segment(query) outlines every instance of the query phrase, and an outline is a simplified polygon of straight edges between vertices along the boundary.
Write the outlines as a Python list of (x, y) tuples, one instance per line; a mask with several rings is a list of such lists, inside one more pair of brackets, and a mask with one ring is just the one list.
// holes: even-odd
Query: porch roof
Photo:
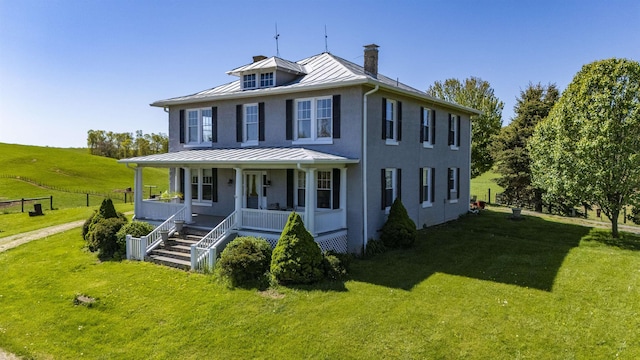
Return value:
[(172, 167), (180, 165), (202, 165), (222, 167), (232, 167), (246, 165), (253, 165), (260, 166), (265, 165), (286, 167), (300, 164), (329, 165), (358, 163), (360, 159), (352, 159), (345, 157), (303, 148), (265, 147), (257, 148), (231, 148), (209, 149), (189, 150), (137, 157), (118, 160), (118, 162), (128, 164), (136, 164), (140, 166)]

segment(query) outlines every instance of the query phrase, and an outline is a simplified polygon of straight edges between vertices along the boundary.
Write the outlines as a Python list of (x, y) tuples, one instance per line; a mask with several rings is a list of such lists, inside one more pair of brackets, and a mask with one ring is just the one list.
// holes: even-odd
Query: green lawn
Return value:
[(494, 180), (500, 177), (499, 174), (492, 171), (488, 171), (477, 177), (472, 179), (471, 182), (470, 189), (472, 197), (476, 196), (477, 200), (481, 200), (488, 201), (489, 192), (490, 190), (491, 196), (490, 203), (495, 202), (495, 195), (504, 191), (504, 189), (498, 185)]
[[(140, 262), (98, 262), (94, 254), (85, 252), (77, 229), (0, 253), (0, 348), (31, 358), (75, 359), (79, 358), (104, 359), (300, 358), (363, 359), (397, 358), (550, 359), (637, 359), (640, 355), (640, 238), (626, 234), (622, 240), (613, 243), (603, 231), (531, 217), (514, 223), (504, 213), (486, 211), (449, 224), (421, 231), (416, 248), (391, 252), (366, 260), (356, 260), (349, 280), (295, 288), (281, 287), (264, 292), (225, 288), (208, 275), (188, 273)], [(73, 305), (73, 298), (80, 293), (99, 299), (92, 308)]]

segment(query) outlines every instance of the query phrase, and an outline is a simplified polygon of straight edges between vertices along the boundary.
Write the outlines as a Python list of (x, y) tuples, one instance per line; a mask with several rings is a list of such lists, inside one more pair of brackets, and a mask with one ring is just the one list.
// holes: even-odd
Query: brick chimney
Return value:
[(378, 50), (379, 46), (375, 44), (364, 45), (364, 68), (365, 72), (374, 77), (377, 77), (378, 71)]
[(258, 62), (267, 58), (266, 56), (260, 55), (255, 55), (257, 56), (253, 56), (253, 63), (254, 63)]

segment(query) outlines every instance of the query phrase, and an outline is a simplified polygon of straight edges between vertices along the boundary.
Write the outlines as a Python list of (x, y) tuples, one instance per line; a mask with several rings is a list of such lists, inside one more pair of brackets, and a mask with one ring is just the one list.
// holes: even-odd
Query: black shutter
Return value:
[(214, 202), (218, 202), (218, 169), (216, 168), (212, 168), (212, 201)]
[(242, 105), (237, 105), (236, 108), (236, 141), (238, 142), (242, 142), (243, 140), (243, 109)]
[(179, 188), (180, 193), (184, 195), (185, 191), (185, 170), (182, 168), (180, 168), (179, 171), (180, 176), (179, 177)]
[(402, 139), (402, 102), (398, 101), (397, 102), (397, 141), (401, 141)]
[(401, 170), (399, 167), (396, 171), (397, 192), (397, 198), (401, 200), (401, 193), (402, 185), (401, 187), (402, 181)]
[(180, 130), (179, 128), (180, 143), (183, 144), (185, 143), (185, 110), (180, 110), (179, 113), (179, 122)]
[(461, 118), (458, 114), (457, 119), (457, 142), (456, 146), (460, 146), (461, 142)]
[(258, 105), (258, 109), (259, 115), (258, 113), (259, 121), (259, 125), (258, 123), (259, 129), (259, 141), (265, 141), (265, 109), (264, 102), (260, 102)]
[[(425, 137), (424, 130), (424, 107), (420, 107), (420, 143), (424, 142)], [(422, 196), (421, 197), (422, 199)]]
[(381, 209), (384, 210), (386, 206), (385, 207), (386, 201), (386, 186), (385, 182), (386, 178), (386, 171), (383, 167), (383, 169), (381, 169)]
[(431, 197), (430, 199), (432, 203), (435, 203), (435, 168), (431, 168), (431, 187), (430, 189), (431, 193)]
[(451, 118), (452, 120), (452, 116), (450, 113), (448, 117), (449, 118), (448, 125), (448, 145), (453, 145), (453, 130), (451, 125), (452, 123)]
[(435, 145), (436, 137), (436, 111), (434, 110), (432, 110), (432, 121), (430, 125), (430, 128), (432, 132), (431, 143), (433, 145)]
[(217, 107), (212, 107), (212, 142), (217, 142), (218, 134), (218, 114)]
[(340, 177), (341, 173), (340, 169), (334, 168), (333, 171), (332, 178), (333, 176), (332, 182), (333, 180), (333, 209), (339, 209), (340, 207), (340, 193), (341, 179)]
[(456, 168), (456, 198), (460, 199), (460, 168)]
[(333, 139), (339, 139), (341, 135), (341, 130), (340, 126), (341, 126), (340, 120), (341, 112), (341, 95), (334, 95), (332, 102), (333, 130)]
[(451, 198), (452, 179), (452, 168), (448, 168), (447, 179), (447, 199), (450, 200)]
[(287, 186), (286, 195), (286, 204), (287, 208), (289, 208), (293, 209), (294, 205), (294, 170), (292, 169), (287, 169), (286, 182)]
[(419, 203), (422, 203), (423, 198), (424, 194), (424, 189), (423, 185), (424, 179), (423, 174), (424, 176), (423, 169), (424, 168), (419, 168)]
[(382, 98), (382, 117), (381, 115), (382, 121), (382, 140), (386, 140), (387, 136), (386, 131), (386, 98)]
[(286, 100), (286, 140), (292, 140), (293, 138), (293, 100), (289, 99), (290, 100)]

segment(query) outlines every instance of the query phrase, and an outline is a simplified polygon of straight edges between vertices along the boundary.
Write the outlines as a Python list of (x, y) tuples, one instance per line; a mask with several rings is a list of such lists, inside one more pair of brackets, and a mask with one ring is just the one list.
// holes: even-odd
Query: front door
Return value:
[(259, 209), (263, 201), (262, 198), (263, 187), (262, 180), (262, 172), (246, 171), (244, 179), (244, 207), (246, 208)]

